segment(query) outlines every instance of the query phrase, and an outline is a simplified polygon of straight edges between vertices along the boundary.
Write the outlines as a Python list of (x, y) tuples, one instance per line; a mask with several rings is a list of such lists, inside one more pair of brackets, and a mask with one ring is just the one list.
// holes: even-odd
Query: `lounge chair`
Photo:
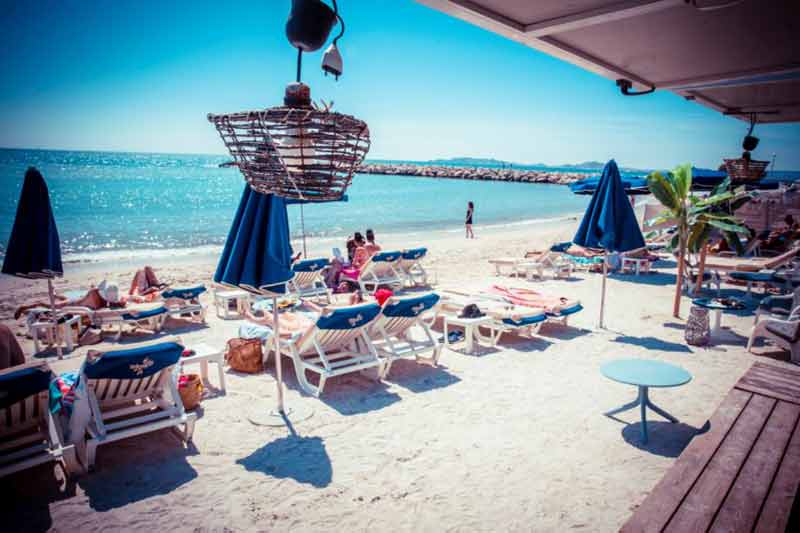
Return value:
[(774, 257), (753, 257), (749, 258), (737, 257), (724, 257), (711, 255), (707, 256), (704, 269), (722, 272), (733, 271), (745, 271), (756, 272), (762, 270), (769, 270), (776, 269), (790, 263), (797, 255), (800, 250), (800, 245), (795, 245), (793, 248), (782, 254)]
[(513, 288), (509, 288), (495, 285), (491, 289), (491, 294), (517, 306), (526, 307), (537, 309), (544, 311), (548, 321), (558, 322), (566, 326), (570, 316), (583, 310), (583, 307), (579, 300), (563, 297), (559, 297), (557, 303), (553, 303), (553, 298), (529, 289)]
[(359, 285), (361, 289), (364, 293), (373, 294), (379, 286), (384, 285), (399, 288), (403, 286), (403, 277), (397, 272), (397, 267), (402, 255), (400, 251), (391, 251), (389, 252), (380, 252), (373, 255), (360, 269), (358, 278), (355, 280)]
[(49, 403), (49, 387), (52, 376), (50, 369), (45, 362), (39, 361), (0, 370), (0, 478), (5, 476), (43, 463), (60, 462), (68, 475), (81, 472), (76, 460), (74, 446), (65, 445), (60, 430), (51, 413)]
[(402, 254), (397, 266), (396, 270), (405, 277), (406, 283), (412, 287), (428, 285), (428, 278), (427, 273), (421, 263), (422, 259), (427, 255), (427, 248), (416, 248), (402, 251)]
[(133, 304), (128, 308), (104, 308), (95, 310), (79, 306), (68, 306), (61, 309), (62, 313), (69, 313), (87, 317), (94, 327), (98, 328), (111, 327), (117, 331), (114, 341), (120, 340), (126, 326), (131, 327), (133, 331), (141, 328), (156, 333), (162, 330), (164, 322), (170, 311), (163, 303), (155, 302), (151, 304)]
[[(473, 330), (473, 334), (478, 342), (495, 347), (504, 333), (511, 333), (520, 336), (534, 337), (548, 318), (546, 312), (540, 309), (515, 305), (501, 298), (489, 294), (471, 295), (451, 291), (443, 294), (440, 308), (442, 313), (446, 315), (458, 315), (467, 304), (475, 304), (491, 319)], [(490, 331), (488, 336), (481, 333), (480, 326)]]
[[(414, 358), (419, 362), (436, 366), (441, 355), (442, 345), (433, 335), (428, 325), (422, 318), (423, 314), (435, 308), (440, 298), (436, 293), (429, 293), (421, 296), (400, 297), (394, 296), (389, 298), (382, 307), (380, 314), (371, 326), (369, 332), (379, 356), (386, 360), (383, 372), (383, 378), (388, 374), (394, 361), (401, 358)], [(424, 340), (413, 339), (411, 333), (415, 328), (424, 335)]]
[(554, 279), (568, 279), (573, 273), (575, 266), (572, 262), (562, 257), (562, 254), (551, 251), (543, 252), (527, 252), (524, 258), (504, 258), (490, 259), (489, 263), (494, 265), (498, 276), (504, 275), (502, 270), (505, 266), (510, 268), (509, 275), (523, 275), (530, 280), (534, 275), (543, 280), (545, 274), (545, 270), (550, 270)]
[(760, 301), (755, 313), (754, 323), (757, 323), (764, 316), (777, 319), (787, 319), (792, 310), (800, 306), (800, 288), (796, 288), (792, 294), (786, 295), (779, 295), (768, 296)]
[(323, 271), (329, 264), (329, 260), (325, 258), (312, 259), (296, 262), (292, 267), (295, 276), (289, 282), (287, 287), (289, 291), (301, 298), (315, 298), (322, 297), (327, 303), (331, 303), (331, 292), (324, 281)]
[(786, 319), (769, 318), (758, 321), (753, 328), (747, 344), (747, 350), (750, 352), (756, 338), (765, 338), (770, 340), (779, 346), (790, 351), (791, 355), (791, 360), (793, 363), (800, 364), (800, 307), (795, 307)]
[(184, 442), (191, 441), (197, 414), (185, 412), (178, 390), (175, 368), (184, 349), (179, 343), (166, 342), (144, 347), (107, 352), (92, 361), (88, 357), (81, 370), (81, 378), (86, 384), (86, 392), (91, 413), (91, 419), (86, 429), (88, 436), (81, 460), (86, 468), (93, 468), (97, 446), (166, 428), (173, 428)]
[(161, 296), (165, 301), (168, 316), (188, 317), (205, 323), (206, 311), (206, 306), (199, 301), (199, 296), (206, 291), (205, 285), (198, 285), (186, 287), (171, 287), (161, 292)]
[[(377, 368), (379, 379), (384, 373), (384, 361), (380, 359), (367, 333), (369, 327), (381, 311), (381, 307), (374, 303), (326, 310), (309, 330), (292, 338), (280, 340), (280, 353), (292, 358), (298, 381), (303, 390), (316, 397), (320, 396), (328, 378), (372, 368)], [(319, 382), (317, 386), (311, 385), (306, 376), (306, 370), (319, 375)]]

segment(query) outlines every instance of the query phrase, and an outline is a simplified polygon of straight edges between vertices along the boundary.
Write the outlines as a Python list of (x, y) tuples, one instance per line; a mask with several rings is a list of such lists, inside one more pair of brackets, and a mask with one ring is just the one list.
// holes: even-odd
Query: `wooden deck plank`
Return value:
[(746, 378), (750, 376), (757, 376), (763, 379), (774, 381), (781, 384), (786, 387), (790, 388), (796, 392), (800, 392), (800, 375), (787, 369), (776, 368), (774, 369), (767, 369), (763, 367), (752, 367), (742, 378)]
[(767, 533), (788, 531), (789, 520), (795, 498), (800, 497), (799, 488), (800, 490), (800, 425), (796, 425), (791, 440), (778, 470), (754, 531), (758, 533)]
[(716, 514), (760, 434), (776, 403), (775, 399), (754, 395), (750, 400), (719, 447), (694, 484), (664, 530), (677, 532), (698, 531), (706, 531), (714, 519)]
[(762, 504), (767, 498), (773, 478), (778, 470), (800, 414), (800, 405), (780, 401), (774, 409), (739, 474), (733, 486), (719, 510), (710, 530), (714, 532), (750, 532), (756, 523)]
[(645, 499), (631, 518), (622, 526), (622, 532), (660, 531), (669, 521), (724, 439), (751, 398), (752, 394), (743, 390), (732, 389), (709, 420), (710, 428), (707, 432), (694, 438), (669, 470)]
[(791, 376), (799, 380), (800, 380), (800, 370), (783, 366), (779, 366), (774, 364), (769, 364), (761, 362), (755, 362), (751, 367), (751, 369), (772, 373)]
[(796, 372), (791, 372), (783, 368), (764, 369), (764, 366), (758, 368), (754, 365), (737, 383), (735, 387), (741, 389), (787, 401), (800, 404), (800, 375), (795, 377)]

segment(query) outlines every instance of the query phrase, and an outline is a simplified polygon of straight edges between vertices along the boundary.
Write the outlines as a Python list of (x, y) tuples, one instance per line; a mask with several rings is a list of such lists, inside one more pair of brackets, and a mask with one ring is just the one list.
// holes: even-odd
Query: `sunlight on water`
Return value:
[[(49, 187), (63, 252), (66, 256), (114, 250), (183, 248), (223, 244), (245, 183), (236, 168), (217, 168), (228, 157), (218, 156), (24, 150), (0, 150), (0, 255), (4, 250), (12, 226), (24, 173), (27, 167), (35, 166), (43, 173)], [(372, 227), (378, 232), (424, 231), (461, 228), (468, 200), (476, 202), (476, 225), (497, 225), (530, 220), (549, 219), (582, 212), (588, 197), (571, 195), (567, 187), (555, 185), (504, 183), (390, 176), (358, 175), (348, 191), (349, 201), (303, 206), (306, 233), (317, 238), (343, 238), (354, 231)], [(289, 206), (291, 232), (295, 237), (301, 233), (300, 206)]]

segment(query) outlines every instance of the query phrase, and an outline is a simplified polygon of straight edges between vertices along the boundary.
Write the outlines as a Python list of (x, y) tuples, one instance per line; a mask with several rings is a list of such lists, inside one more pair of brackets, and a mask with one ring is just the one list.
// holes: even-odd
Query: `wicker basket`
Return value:
[(187, 379), (179, 381), (179, 392), (185, 410), (190, 410), (198, 406), (202, 399), (204, 389), (200, 375), (194, 374), (188, 374), (180, 376)]
[(207, 119), (213, 123), (238, 167), (251, 187), (258, 192), (309, 201), (327, 201), (340, 199), (350, 185), (354, 171), (364, 159), (370, 147), (369, 129), (366, 123), (352, 116), (315, 108), (311, 104), (307, 86), (296, 84), (294, 91), (300, 86), (304, 93), (299, 97), (287, 88), (287, 102), (293, 104), (262, 110), (219, 115), (209, 114)]
[(764, 177), (766, 169), (770, 161), (747, 160), (739, 157), (739, 159), (724, 159), (724, 163), (725, 169), (732, 182), (736, 183), (757, 181)]

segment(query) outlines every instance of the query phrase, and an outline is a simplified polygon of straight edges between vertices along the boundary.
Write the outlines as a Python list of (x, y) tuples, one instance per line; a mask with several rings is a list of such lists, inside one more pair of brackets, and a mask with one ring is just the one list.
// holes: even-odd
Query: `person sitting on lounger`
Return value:
[(381, 248), (375, 241), (375, 237), (374, 233), (372, 229), (366, 229), (366, 243), (364, 247), (370, 257), (381, 250)]
[[(158, 298), (160, 291), (166, 287), (166, 284), (160, 283), (153, 269), (149, 266), (145, 266), (144, 268), (136, 271), (129, 290), (129, 296), (134, 297), (134, 301), (147, 301), (145, 302), (153, 301)], [(140, 300), (136, 297), (142, 298)]]

